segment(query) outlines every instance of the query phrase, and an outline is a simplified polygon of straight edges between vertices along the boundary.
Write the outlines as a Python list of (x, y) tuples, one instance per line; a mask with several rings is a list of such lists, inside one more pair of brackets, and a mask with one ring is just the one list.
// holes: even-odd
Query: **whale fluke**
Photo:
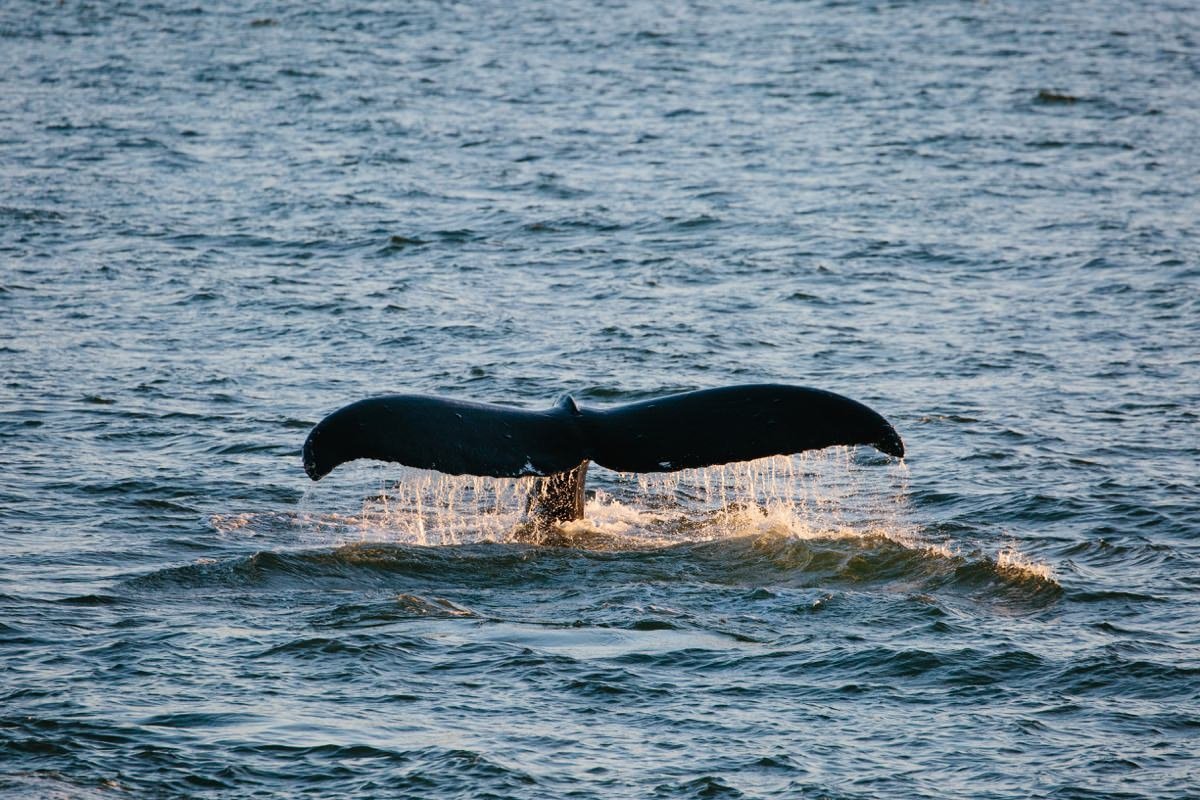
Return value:
[(902, 439), (882, 416), (861, 403), (831, 392), (803, 387), (763, 384), (695, 391), (604, 409), (582, 409), (568, 396), (550, 409), (537, 411), (416, 395), (388, 395), (361, 400), (333, 412), (314, 427), (303, 446), (303, 464), (309, 477), (317, 481), (342, 463), (365, 457), (449, 473), (499, 477), (542, 476), (530, 499), (531, 509), (539, 518), (560, 521), (582, 517), (584, 475), (589, 461), (620, 472), (666, 472), (818, 449), (831, 446), (866, 444), (898, 459), (905, 454)]

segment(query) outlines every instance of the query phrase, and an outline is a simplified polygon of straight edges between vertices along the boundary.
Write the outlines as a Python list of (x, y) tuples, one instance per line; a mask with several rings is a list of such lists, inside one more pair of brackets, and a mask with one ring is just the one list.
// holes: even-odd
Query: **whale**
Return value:
[(316, 482), (342, 464), (359, 459), (372, 459), (450, 474), (508, 478), (535, 476), (526, 511), (531, 520), (556, 524), (582, 518), (588, 465), (592, 463), (622, 473), (668, 472), (839, 446), (868, 445), (887, 455), (902, 459), (905, 451), (901, 437), (882, 415), (860, 402), (827, 390), (780, 384), (750, 384), (692, 391), (604, 408), (583, 408), (568, 394), (548, 409), (540, 410), (415, 394), (389, 394), (362, 399), (333, 411), (313, 427), (302, 447), (305, 473)]

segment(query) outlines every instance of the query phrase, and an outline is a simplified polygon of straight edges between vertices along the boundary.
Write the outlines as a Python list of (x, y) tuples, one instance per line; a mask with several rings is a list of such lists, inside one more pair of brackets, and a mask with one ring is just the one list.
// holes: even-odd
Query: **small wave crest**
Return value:
[(1036, 561), (1020, 552), (1015, 545), (1009, 545), (998, 553), (995, 560), (997, 570), (1002, 573), (1010, 574), (1020, 579), (1035, 580), (1057, 585), (1057, 580), (1051, 567), (1044, 563)]

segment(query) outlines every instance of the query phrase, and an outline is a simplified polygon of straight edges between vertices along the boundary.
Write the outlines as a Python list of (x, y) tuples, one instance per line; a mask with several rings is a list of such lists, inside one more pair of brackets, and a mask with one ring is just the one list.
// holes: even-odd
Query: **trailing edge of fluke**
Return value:
[(317, 481), (340, 464), (357, 459), (377, 459), (446, 473), (503, 477), (542, 476), (530, 500), (530, 509), (540, 519), (560, 521), (582, 517), (583, 485), (589, 460), (618, 472), (666, 472), (844, 445), (866, 444), (897, 458), (904, 457), (904, 444), (895, 430), (881, 415), (859, 402), (824, 390), (763, 383), (696, 391), (604, 409), (581, 408), (568, 396), (549, 409), (537, 411), (417, 395), (387, 395), (362, 400), (333, 412), (314, 427), (303, 446), (303, 464), (309, 477)]

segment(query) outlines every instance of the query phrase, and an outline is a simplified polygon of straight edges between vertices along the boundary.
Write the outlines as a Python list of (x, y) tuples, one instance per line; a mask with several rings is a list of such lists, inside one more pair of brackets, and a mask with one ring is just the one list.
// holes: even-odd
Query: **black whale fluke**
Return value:
[(569, 396), (550, 409), (540, 411), (414, 395), (387, 395), (359, 401), (333, 412), (314, 427), (302, 448), (305, 471), (316, 481), (346, 461), (369, 458), (449, 473), (499, 477), (542, 476), (529, 501), (537, 518), (561, 521), (582, 517), (583, 483), (588, 460), (620, 472), (665, 472), (843, 445), (865, 444), (898, 458), (905, 454), (901, 438), (882, 416), (861, 403), (830, 392), (802, 387), (763, 384), (701, 390), (605, 409), (579, 408)]

